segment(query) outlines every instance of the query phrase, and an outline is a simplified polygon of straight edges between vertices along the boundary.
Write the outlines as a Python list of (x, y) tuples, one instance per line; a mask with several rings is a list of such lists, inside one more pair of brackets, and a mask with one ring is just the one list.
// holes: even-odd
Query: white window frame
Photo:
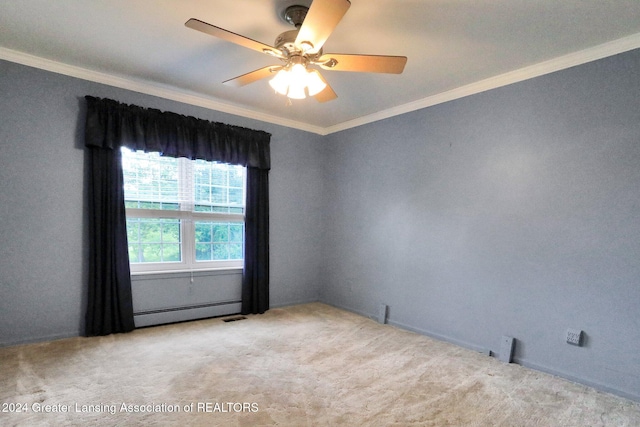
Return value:
[[(195, 221), (234, 223), (245, 224), (245, 214), (238, 214), (194, 211), (193, 197), (180, 203), (180, 210), (143, 209), (137, 208), (126, 208), (126, 219), (139, 218), (176, 219), (180, 220), (181, 261), (153, 262), (130, 262), (131, 275), (193, 271), (243, 269), (244, 259), (232, 260), (196, 261), (195, 232)], [(183, 194), (193, 194), (193, 179), (190, 170), (189, 164), (192, 160), (185, 158), (178, 158), (179, 186)], [(246, 207), (246, 167), (245, 169), (243, 187), (243, 198)]]

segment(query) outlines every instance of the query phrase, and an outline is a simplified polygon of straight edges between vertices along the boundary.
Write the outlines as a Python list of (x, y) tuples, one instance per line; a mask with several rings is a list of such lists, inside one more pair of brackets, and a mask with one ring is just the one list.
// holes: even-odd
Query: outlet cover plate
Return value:
[(582, 345), (583, 337), (583, 331), (581, 330), (573, 329), (569, 328), (568, 330), (567, 328), (566, 338), (566, 342), (573, 345), (577, 346), (581, 346)]

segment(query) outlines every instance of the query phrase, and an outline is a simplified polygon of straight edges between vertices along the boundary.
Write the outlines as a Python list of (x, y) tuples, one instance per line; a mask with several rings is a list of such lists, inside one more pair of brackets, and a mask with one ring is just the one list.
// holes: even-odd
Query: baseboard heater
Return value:
[(186, 306), (166, 308), (134, 312), (135, 327), (140, 327), (171, 323), (198, 319), (236, 314), (240, 313), (241, 309), (241, 301), (223, 301), (225, 302), (206, 303)]

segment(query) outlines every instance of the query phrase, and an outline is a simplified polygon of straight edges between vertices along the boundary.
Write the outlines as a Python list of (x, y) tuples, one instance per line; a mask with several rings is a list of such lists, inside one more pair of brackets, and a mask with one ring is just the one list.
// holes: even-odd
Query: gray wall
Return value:
[[(379, 303), (389, 304), (389, 322), (478, 350), (498, 352), (502, 334), (517, 338), (515, 361), (640, 400), (640, 51), (636, 51), (331, 135), (327, 140), (326, 200), (325, 281), (321, 300), (373, 317), (377, 316)], [(579, 348), (565, 343), (566, 328), (585, 330), (585, 345)]]
[[(321, 260), (318, 246), (308, 245), (322, 238), (320, 204), (323, 192), (321, 162), (323, 154), (320, 136), (64, 76), (0, 60), (0, 243), (0, 346), (77, 335), (83, 330), (87, 249), (85, 204), (84, 200), (86, 164), (82, 143), (84, 95), (92, 95), (250, 128), (272, 132), (272, 170), (270, 174), (271, 240), (271, 307), (318, 300)], [(215, 275), (211, 280), (211, 286), (215, 286)]]

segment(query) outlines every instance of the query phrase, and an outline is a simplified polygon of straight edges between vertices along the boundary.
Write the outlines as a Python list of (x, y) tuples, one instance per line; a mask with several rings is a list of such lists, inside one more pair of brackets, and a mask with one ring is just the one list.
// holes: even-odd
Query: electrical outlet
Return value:
[(573, 345), (580, 346), (582, 345), (582, 340), (583, 332), (582, 330), (572, 329), (568, 329), (567, 331), (566, 338), (566, 342)]

